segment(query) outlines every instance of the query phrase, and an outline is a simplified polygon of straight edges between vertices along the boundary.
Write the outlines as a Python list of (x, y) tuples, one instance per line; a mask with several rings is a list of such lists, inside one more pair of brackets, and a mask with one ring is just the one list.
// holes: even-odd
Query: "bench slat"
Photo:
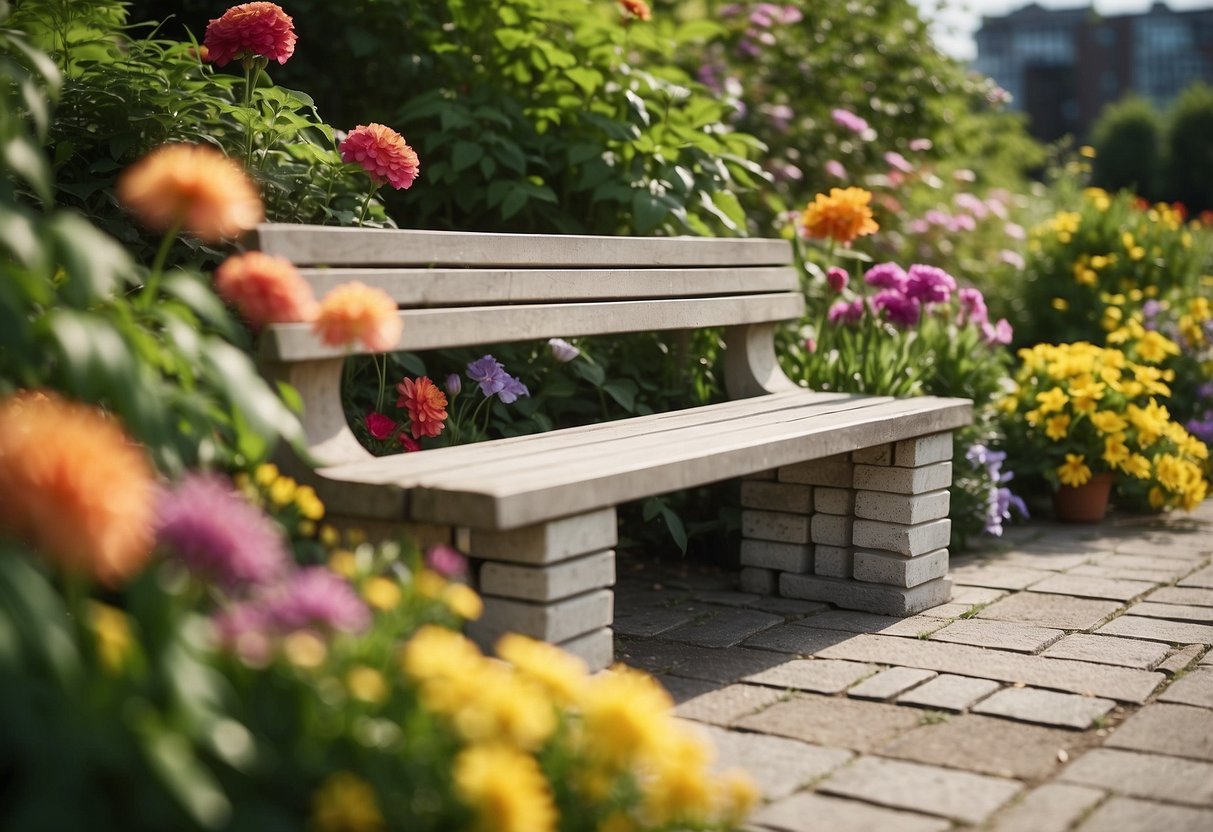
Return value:
[(339, 284), (355, 280), (386, 291), (401, 306), (431, 306), (619, 299), (636, 298), (689, 297), (729, 294), (764, 293), (798, 289), (798, 273), (791, 267), (760, 266), (744, 268), (558, 269), (435, 269), (305, 268), (300, 271), (320, 297)]
[(361, 266), (449, 266), (623, 267), (763, 265), (783, 266), (793, 261), (790, 244), (786, 241), (769, 239), (673, 237), (669, 238), (631, 238), (577, 235), (545, 235), (372, 229), (281, 224), (263, 224), (255, 231), (255, 246), (264, 252), (289, 258), (295, 265)]
[[(463, 307), (439, 309), (400, 310), (405, 329), (396, 349), (412, 351), (561, 337), (723, 326), (792, 319), (800, 315), (804, 306), (803, 296), (798, 292), (705, 298), (522, 305), (498, 307)], [(261, 360), (288, 362), (338, 357), (348, 353), (365, 353), (360, 345), (347, 350), (326, 346), (313, 336), (309, 324), (277, 324), (266, 328), (261, 341)]]

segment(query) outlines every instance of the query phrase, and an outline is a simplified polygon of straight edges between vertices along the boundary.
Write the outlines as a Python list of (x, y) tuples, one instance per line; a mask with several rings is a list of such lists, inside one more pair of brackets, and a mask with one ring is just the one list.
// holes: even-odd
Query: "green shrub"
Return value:
[(1161, 186), (1163, 137), (1159, 114), (1147, 100), (1132, 95), (1121, 101), (1106, 107), (1092, 129), (1092, 144), (1096, 151), (1091, 178), (1092, 184), (1114, 192), (1125, 188), (1150, 199), (1161, 198), (1163, 190)]
[(1170, 114), (1170, 122), (1167, 140), (1169, 154), (1171, 199), (1182, 202), (1192, 214), (1213, 209), (1213, 141), (1209, 140), (1213, 133), (1213, 87), (1197, 82), (1183, 92), (1177, 100)]

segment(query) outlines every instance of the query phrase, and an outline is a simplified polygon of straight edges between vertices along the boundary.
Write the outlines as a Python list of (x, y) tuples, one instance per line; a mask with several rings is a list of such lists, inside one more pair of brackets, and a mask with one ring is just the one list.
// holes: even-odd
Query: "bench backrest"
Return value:
[[(805, 308), (790, 245), (782, 240), (723, 238), (644, 238), (370, 229), (268, 224), (258, 227), (253, 245), (262, 251), (290, 259), (321, 296), (338, 284), (354, 280), (386, 290), (397, 303), (405, 327), (396, 349), (412, 351), (562, 337), (726, 326), (726, 383), (732, 396), (748, 396), (790, 387), (775, 363), (772, 340), (773, 325), (798, 317)], [(270, 373), (297, 386), (309, 406), (305, 426), (317, 455), (333, 463), (358, 457), (350, 442), (355, 441), (336, 414), (316, 415), (316, 398), (327, 400), (321, 409), (332, 412), (335, 372), (331, 364), (362, 348), (336, 349), (321, 344), (306, 323), (268, 326), (260, 341), (260, 359)]]

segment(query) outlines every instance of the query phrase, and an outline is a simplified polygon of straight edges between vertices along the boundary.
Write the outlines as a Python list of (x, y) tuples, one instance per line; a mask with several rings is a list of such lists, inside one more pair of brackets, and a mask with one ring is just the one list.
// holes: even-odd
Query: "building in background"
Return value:
[(1132, 92), (1149, 99), (1158, 109), (1166, 108), (1183, 89), (1198, 79), (1213, 84), (1213, 9), (1172, 11), (1164, 2), (1156, 2), (1147, 12), (1103, 17), (1091, 7), (1048, 10), (1034, 3), (1002, 17), (984, 17), (976, 35), (977, 53), (974, 68), (989, 76), (1012, 95), (1012, 108), (1029, 114), (1031, 133), (1042, 140), (1053, 140), (1069, 133), (1084, 139), (1104, 106)]

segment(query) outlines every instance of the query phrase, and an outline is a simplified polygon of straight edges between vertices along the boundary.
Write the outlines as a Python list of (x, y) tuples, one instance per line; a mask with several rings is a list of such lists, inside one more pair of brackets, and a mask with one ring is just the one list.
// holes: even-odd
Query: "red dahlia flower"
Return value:
[(233, 60), (257, 55), (284, 64), (293, 54), (297, 38), (292, 19), (276, 4), (269, 2), (252, 2), (231, 7), (220, 17), (209, 22), (204, 39), (204, 46), (213, 62), (221, 67)]
[(399, 394), (397, 406), (406, 408), (410, 417), (410, 429), (414, 439), (424, 436), (437, 436), (442, 432), (447, 415), (446, 409), (447, 403), (446, 395), (427, 377), (423, 376), (415, 380), (406, 378), (396, 387)]
[(416, 153), (399, 133), (381, 124), (373, 123), (368, 125), (358, 125), (340, 144), (339, 149), (342, 159), (348, 163), (358, 163), (366, 170), (375, 184), (390, 183), (395, 189), (408, 189), (419, 174), (419, 160)]

